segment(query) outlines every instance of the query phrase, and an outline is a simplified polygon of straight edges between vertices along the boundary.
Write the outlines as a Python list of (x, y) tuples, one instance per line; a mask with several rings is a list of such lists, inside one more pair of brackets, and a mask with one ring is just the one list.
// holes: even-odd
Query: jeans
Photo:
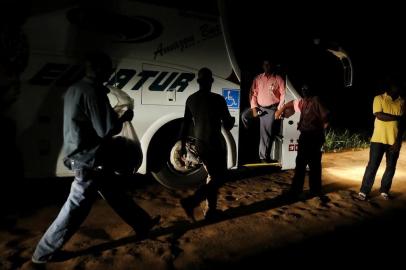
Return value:
[(397, 161), (399, 156), (399, 151), (395, 151), (391, 150), (391, 146), (386, 144), (378, 143), (371, 142), (370, 149), (370, 155), (368, 164), (366, 168), (361, 187), (360, 191), (366, 194), (368, 194), (371, 190), (375, 180), (376, 174), (382, 160), (384, 153), (386, 156), (386, 168), (383, 176), (381, 182), (380, 193), (389, 193), (392, 184), (392, 180), (395, 173)]
[(151, 217), (141, 208), (122, 190), (117, 186), (117, 182), (113, 186), (113, 174), (107, 174), (95, 171), (85, 167), (72, 166), (75, 173), (75, 178), (72, 183), (70, 193), (59, 214), (38, 243), (33, 255), (33, 260), (40, 261), (49, 261), (54, 253), (60, 249), (72, 236), (78, 229), (90, 212), (92, 205), (96, 198), (98, 193), (104, 198), (118, 215), (136, 231), (145, 229), (151, 221)]

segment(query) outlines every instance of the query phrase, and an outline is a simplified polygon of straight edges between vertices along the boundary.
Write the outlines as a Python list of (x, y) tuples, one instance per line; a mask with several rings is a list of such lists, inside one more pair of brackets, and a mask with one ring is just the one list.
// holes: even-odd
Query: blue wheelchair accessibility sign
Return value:
[(237, 109), (239, 108), (240, 98), (240, 93), (239, 89), (235, 89), (223, 88), (222, 90), (222, 94), (226, 101), (228, 107), (232, 109)]

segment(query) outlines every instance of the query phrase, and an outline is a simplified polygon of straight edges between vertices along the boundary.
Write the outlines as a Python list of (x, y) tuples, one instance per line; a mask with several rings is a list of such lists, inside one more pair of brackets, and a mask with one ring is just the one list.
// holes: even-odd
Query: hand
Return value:
[(280, 109), (276, 111), (275, 114), (275, 119), (281, 119), (283, 114), (283, 110), (281, 109)]
[(123, 115), (122, 115), (120, 119), (124, 122), (129, 121), (131, 121), (133, 118), (134, 114), (133, 110), (129, 109), (125, 111)]
[(329, 123), (328, 122), (323, 124), (324, 129), (327, 129), (329, 127)]
[(252, 114), (254, 118), (258, 117), (259, 115), (257, 109), (258, 108), (252, 108)]
[(397, 141), (391, 146), (389, 150), (393, 152), (399, 152), (401, 147), (401, 142), (399, 140), (395, 140)]

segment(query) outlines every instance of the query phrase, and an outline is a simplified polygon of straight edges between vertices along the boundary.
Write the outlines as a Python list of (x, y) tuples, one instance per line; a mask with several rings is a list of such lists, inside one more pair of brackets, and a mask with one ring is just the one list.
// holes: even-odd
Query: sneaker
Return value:
[(358, 195), (358, 199), (362, 201), (366, 201), (367, 199), (367, 195), (365, 193), (361, 192), (359, 192)]
[(40, 264), (42, 265), (48, 263), (48, 260), (40, 260), (33, 257), (31, 257), (31, 259), (32, 263), (36, 265), (40, 265)]
[(391, 196), (387, 193), (383, 192), (380, 194), (383, 199), (386, 200), (390, 200), (391, 198)]
[(74, 253), (68, 251), (58, 250), (59, 251), (55, 251), (48, 259), (36, 259), (33, 255), (31, 258), (31, 262), (36, 265), (43, 265), (49, 262), (62, 262), (72, 258), (73, 256), (74, 258)]
[(331, 201), (328, 196), (324, 195), (321, 195), (317, 196), (317, 199), (321, 205), (325, 205)]
[(194, 212), (194, 208), (189, 199), (188, 198), (184, 198), (180, 200), (180, 203), (187, 217), (193, 221), (195, 221)]

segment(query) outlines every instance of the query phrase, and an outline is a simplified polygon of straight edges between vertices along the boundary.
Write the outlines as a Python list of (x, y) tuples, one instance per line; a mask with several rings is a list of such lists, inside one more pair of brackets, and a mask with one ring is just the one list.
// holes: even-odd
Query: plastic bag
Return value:
[[(136, 173), (141, 164), (143, 157), (141, 146), (138, 137), (134, 128), (130, 121), (123, 122), (122, 130), (112, 138), (111, 143), (108, 148), (108, 160), (109, 166), (111, 166), (115, 173), (122, 175), (127, 175)], [(126, 110), (134, 108), (134, 100), (122, 90), (115, 87), (109, 87), (111, 93), (117, 100), (117, 102), (113, 108), (120, 117)]]
[(110, 86), (109, 87), (110, 93), (117, 99), (117, 103), (114, 105), (114, 109), (119, 115), (120, 116), (128, 109), (133, 109), (134, 107), (134, 100), (126, 93), (122, 90), (118, 88)]

